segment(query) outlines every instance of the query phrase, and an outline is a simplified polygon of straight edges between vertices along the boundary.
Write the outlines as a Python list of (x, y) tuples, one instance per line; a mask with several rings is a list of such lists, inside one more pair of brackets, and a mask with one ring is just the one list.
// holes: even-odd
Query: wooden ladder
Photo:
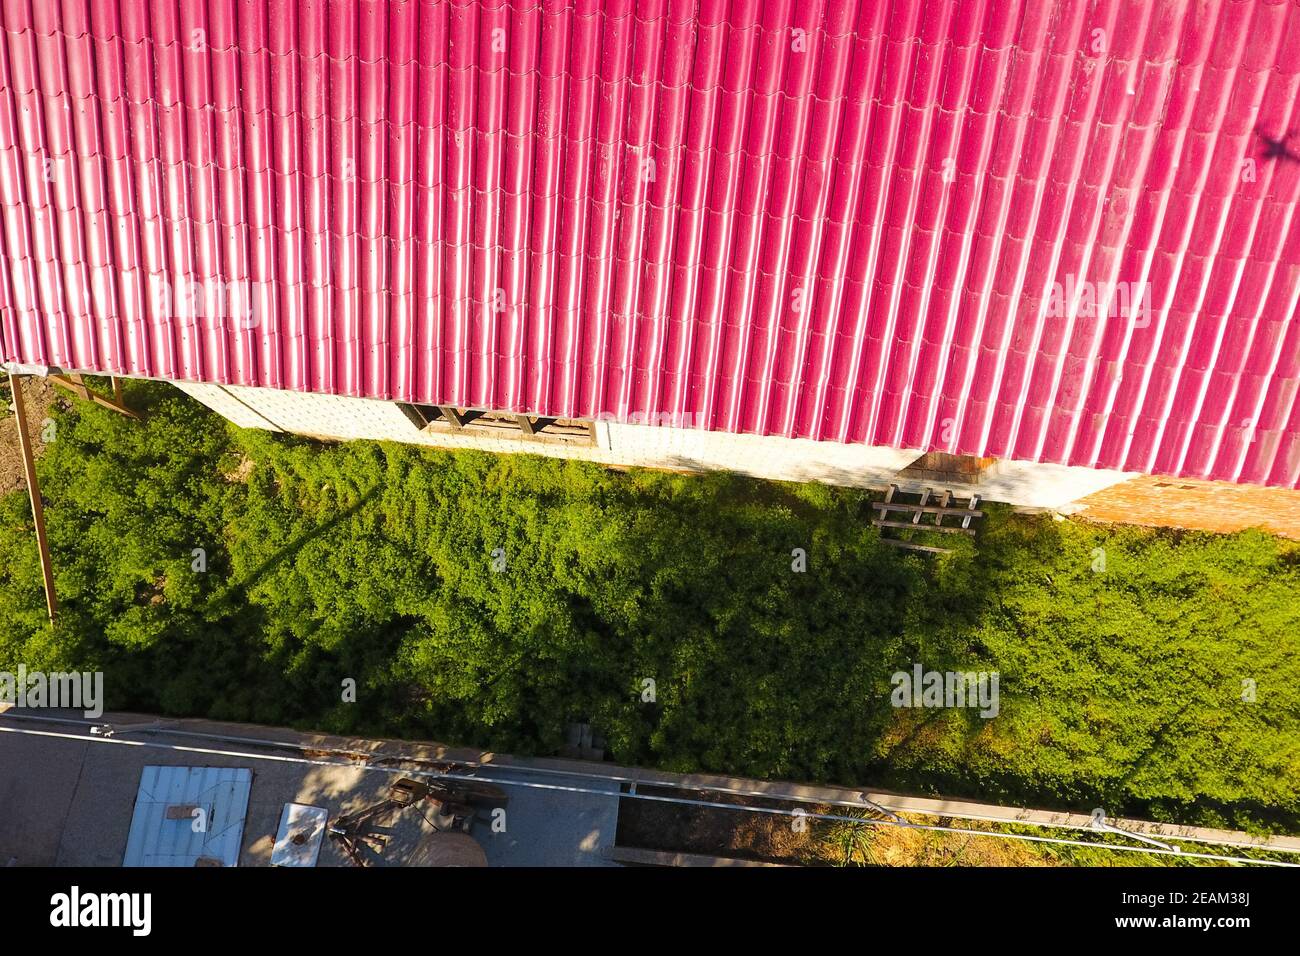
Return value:
[[(917, 504), (894, 499), (901, 493), (897, 485), (891, 484), (883, 502), (872, 502), (874, 514), (871, 524), (881, 530), (881, 542), (889, 546), (930, 553), (944, 554), (951, 553), (951, 549), (922, 544), (906, 538), (888, 535), (886, 529), (895, 529), (956, 534), (974, 535), (976, 530), (971, 527), (972, 520), (983, 517), (984, 512), (978, 509), (979, 495), (972, 495), (964, 504), (950, 491), (944, 490), (937, 504), (931, 504), (932, 489), (926, 488), (921, 492)], [(910, 515), (910, 520), (890, 520), (890, 512)], [(942, 523), (949, 516), (961, 518), (960, 525)], [(922, 517), (933, 514), (933, 522), (922, 523)]]

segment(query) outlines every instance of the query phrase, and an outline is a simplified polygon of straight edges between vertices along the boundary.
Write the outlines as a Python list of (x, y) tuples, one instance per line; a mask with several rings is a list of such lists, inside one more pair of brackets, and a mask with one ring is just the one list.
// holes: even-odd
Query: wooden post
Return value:
[(89, 401), (134, 419), (140, 417), (124, 405), (122, 398), (122, 390), (120, 382), (115, 376), (111, 378), (114, 398), (110, 399), (89, 388), (79, 373), (71, 373), (67, 375), (54, 374), (46, 376), (49, 382), (73, 393), (83, 400)]
[(463, 428), (465, 423), (461, 416), (454, 407), (448, 406), (438, 406), (443, 418), (448, 422), (454, 432), (460, 432)]
[(436, 406), (442, 416), (449, 424), (454, 432), (461, 432), (466, 425), (483, 416), (484, 412), (480, 410), (467, 409), (463, 412), (452, 406)]
[(58, 610), (50, 553), (46, 534), (42, 502), (35, 467), (31, 440), (27, 430), (25, 401), (20, 380), (16, 375), (9, 373), (9, 380), (17, 423), (17, 431), (35, 527), (50, 622), (54, 622)]
[(540, 417), (531, 418), (526, 415), (517, 415), (516, 418), (522, 432), (529, 437), (535, 437), (543, 432), (545, 428), (554, 423), (556, 419), (552, 417)]

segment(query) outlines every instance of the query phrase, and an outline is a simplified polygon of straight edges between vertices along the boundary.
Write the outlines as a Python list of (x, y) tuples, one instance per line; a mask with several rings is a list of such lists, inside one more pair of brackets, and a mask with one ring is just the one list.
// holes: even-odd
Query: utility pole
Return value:
[(58, 608), (48, 541), (46, 534), (42, 502), (35, 468), (32, 445), (27, 429), (25, 401), (18, 376), (10, 372), (8, 376), (12, 394), (12, 400), (17, 421), (18, 438), (34, 521), (49, 616), (51, 623), (55, 620)]

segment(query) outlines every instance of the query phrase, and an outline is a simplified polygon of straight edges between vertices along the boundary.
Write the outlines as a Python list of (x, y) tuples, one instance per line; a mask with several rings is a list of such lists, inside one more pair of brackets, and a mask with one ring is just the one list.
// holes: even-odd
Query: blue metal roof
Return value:
[[(237, 866), (251, 789), (252, 775), (251, 769), (224, 767), (145, 766), (142, 771), (123, 866), (194, 866), (201, 858), (216, 861), (227, 867)], [(179, 808), (172, 814), (178, 818), (168, 818), (168, 807)], [(187, 807), (199, 808), (201, 813), (188, 812)]]

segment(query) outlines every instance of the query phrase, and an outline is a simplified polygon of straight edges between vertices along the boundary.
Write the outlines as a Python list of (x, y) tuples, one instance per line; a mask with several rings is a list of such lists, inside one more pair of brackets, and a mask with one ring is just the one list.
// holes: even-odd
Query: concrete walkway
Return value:
[(492, 866), (616, 866), (610, 858), (617, 827), (620, 787), (615, 783), (560, 778), (517, 770), (498, 770), (493, 773), (494, 780), (510, 779), (546, 787), (570, 785), (603, 790), (607, 796), (531, 787), (506, 787), (510, 797), (505, 832), (497, 833), (487, 829), (477, 834)]

